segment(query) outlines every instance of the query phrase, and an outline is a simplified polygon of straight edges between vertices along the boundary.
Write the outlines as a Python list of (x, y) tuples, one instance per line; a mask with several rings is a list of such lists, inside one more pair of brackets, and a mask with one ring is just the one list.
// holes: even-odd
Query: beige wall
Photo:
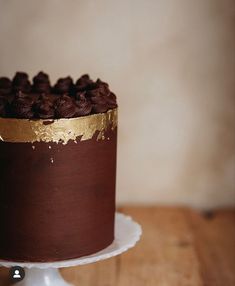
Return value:
[(104, 1), (41, 0), (37, 1), (27, 0), (0, 0), (0, 53), (1, 57), (0, 74), (12, 76), (17, 69), (27, 71), (32, 75), (42, 69), (52, 75), (52, 79), (69, 74), (75, 77), (88, 71), (93, 77), (99, 77), (108, 81), (118, 96), (120, 108), (119, 119), (118, 184), (118, 202), (146, 203), (187, 204), (199, 207), (215, 207), (235, 204), (235, 40), (234, 36), (235, 2), (227, 0), (198, 0)]

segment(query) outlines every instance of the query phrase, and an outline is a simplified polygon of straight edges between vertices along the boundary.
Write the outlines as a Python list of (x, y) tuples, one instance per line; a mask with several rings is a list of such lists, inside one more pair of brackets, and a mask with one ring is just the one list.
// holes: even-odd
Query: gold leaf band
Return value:
[(97, 140), (103, 138), (104, 132), (109, 128), (115, 129), (117, 125), (117, 109), (113, 109), (108, 111), (105, 113), (96, 114), (82, 117), (66, 119), (55, 119), (53, 120), (49, 119), (45, 120), (41, 119), (36, 120), (22, 119), (4, 118), (0, 118), (0, 141), (9, 142), (53, 142), (67, 144), (69, 140), (76, 141), (79, 136), (81, 141), (91, 139), (98, 130)]

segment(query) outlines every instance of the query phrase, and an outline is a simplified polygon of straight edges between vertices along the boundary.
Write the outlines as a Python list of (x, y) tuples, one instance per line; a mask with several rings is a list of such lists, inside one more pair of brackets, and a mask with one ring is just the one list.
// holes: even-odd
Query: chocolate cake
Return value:
[(88, 75), (84, 75), (75, 82), (69, 77), (59, 79), (52, 87), (48, 75), (42, 72), (35, 76), (31, 83), (27, 74), (18, 71), (12, 80), (5, 77), (0, 78), (0, 259), (15, 261), (38, 262), (46, 262), (70, 259), (92, 254), (112, 244), (114, 237), (115, 192), (116, 162), (117, 130), (117, 106), (115, 94), (110, 91), (108, 84), (98, 79), (94, 82)]

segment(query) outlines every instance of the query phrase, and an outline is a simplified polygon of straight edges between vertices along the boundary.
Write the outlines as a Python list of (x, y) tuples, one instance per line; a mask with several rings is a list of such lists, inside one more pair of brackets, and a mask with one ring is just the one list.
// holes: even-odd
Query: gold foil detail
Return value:
[(40, 119), (36, 120), (22, 119), (0, 118), (0, 141), (9, 142), (53, 142), (67, 144), (69, 140), (75, 141), (79, 136), (81, 141), (91, 139), (95, 134), (98, 130), (97, 140), (103, 139), (105, 131), (110, 127), (113, 131), (117, 126), (117, 108), (104, 113), (91, 115), (82, 117), (66, 119), (44, 120)]

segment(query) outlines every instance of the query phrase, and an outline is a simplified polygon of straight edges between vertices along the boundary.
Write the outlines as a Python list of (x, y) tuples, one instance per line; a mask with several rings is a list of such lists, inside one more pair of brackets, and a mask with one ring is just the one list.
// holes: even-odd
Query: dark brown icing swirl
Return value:
[(27, 74), (23, 72), (17, 72), (14, 77), (12, 82), (13, 90), (16, 92), (20, 91), (25, 93), (29, 93), (31, 90), (31, 85)]
[(79, 98), (80, 99), (76, 100), (77, 110), (77, 116), (84, 116), (90, 114), (92, 109), (92, 105), (90, 101), (85, 97), (85, 92), (80, 94), (79, 93)]
[(77, 108), (74, 99), (67, 95), (61, 95), (56, 101), (56, 117), (61, 118), (68, 118), (75, 117), (77, 112)]
[(93, 85), (94, 83), (90, 78), (88, 74), (85, 74), (81, 76), (77, 81), (75, 87), (76, 87), (76, 91), (85, 91), (86, 89), (90, 89)]
[(9, 106), (8, 102), (6, 98), (2, 96), (0, 96), (0, 117), (7, 117), (8, 113), (8, 110)]
[(96, 83), (98, 87), (100, 93), (105, 96), (109, 95), (110, 91), (109, 86), (106, 82), (104, 82), (99, 79), (97, 79)]
[(97, 81), (91, 86), (90, 87), (88, 91), (87, 90), (87, 95), (91, 97), (104, 96), (108, 96), (110, 93), (109, 86), (108, 84), (104, 82), (99, 79), (97, 79)]
[(108, 84), (104, 82), (99, 79), (98, 78), (93, 89), (87, 91), (88, 96), (89, 96), (92, 103), (92, 112), (97, 113), (101, 113), (105, 112), (110, 108), (114, 108), (114, 107), (116, 104), (116, 98), (114, 94), (111, 94)]
[(91, 97), (92, 107), (92, 111), (95, 113), (103, 113), (107, 111), (108, 110), (108, 106), (106, 98), (103, 96), (94, 96), (96, 97)]
[(110, 92), (106, 99), (108, 106), (109, 109), (113, 109), (117, 107), (116, 95), (114, 93)]
[(43, 72), (39, 72), (33, 79), (33, 91), (37, 93), (49, 93), (51, 89), (49, 77), (46, 73)]
[(0, 95), (6, 95), (11, 93), (12, 87), (12, 83), (10, 79), (6, 77), (1, 77), (0, 80)]
[(27, 118), (29, 119), (34, 117), (33, 106), (34, 102), (33, 97), (23, 93), (20, 91), (14, 99), (11, 104), (11, 111), (12, 117), (21, 118)]
[(55, 93), (63, 94), (68, 93), (71, 91), (72, 91), (73, 87), (73, 82), (72, 78), (68, 76), (69, 77), (64, 78), (60, 78), (55, 85), (54, 88)]
[(43, 94), (42, 94), (37, 101), (34, 106), (35, 114), (38, 117), (42, 119), (47, 119), (54, 118), (55, 114), (55, 107), (53, 101), (50, 97)]

